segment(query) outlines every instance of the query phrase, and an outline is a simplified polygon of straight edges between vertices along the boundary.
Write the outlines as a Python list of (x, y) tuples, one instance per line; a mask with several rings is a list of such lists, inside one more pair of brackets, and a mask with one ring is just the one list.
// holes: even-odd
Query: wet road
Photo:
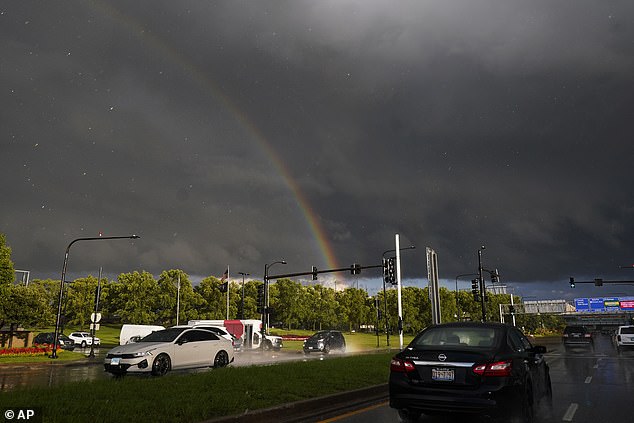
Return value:
[[(609, 336), (597, 335), (595, 339), (595, 351), (582, 348), (565, 351), (559, 339), (554, 338), (543, 341), (538, 340), (533, 343), (544, 345), (549, 349), (545, 357), (550, 367), (553, 390), (553, 410), (538, 410), (537, 423), (573, 422), (577, 423), (620, 422), (633, 421), (629, 406), (634, 396), (634, 350), (624, 352), (618, 356)], [(389, 408), (386, 402), (357, 412), (333, 418), (329, 422), (361, 423), (370, 421), (379, 423), (399, 421), (396, 410)], [(422, 416), (418, 422), (439, 423), (478, 422), (481, 420), (459, 416), (451, 418), (444, 416)]]
[[(49, 387), (71, 382), (100, 380), (112, 378), (112, 375), (104, 371), (103, 363), (105, 356), (112, 346), (104, 346), (95, 350), (95, 358), (71, 362), (61, 362), (53, 360), (49, 363), (45, 363), (29, 365), (24, 364), (14, 365), (0, 365), (0, 392), (21, 388), (38, 386)], [(300, 352), (283, 350), (278, 352), (249, 351), (237, 352), (232, 366), (244, 366), (275, 363), (289, 361), (323, 359), (324, 357), (317, 354), (306, 356)], [(208, 371), (208, 368), (178, 371), (180, 373)], [(76, 349), (75, 352), (83, 352), (87, 357), (91, 349)], [(129, 377), (142, 377), (145, 375), (132, 375)], [(337, 354), (330, 354), (331, 357)]]

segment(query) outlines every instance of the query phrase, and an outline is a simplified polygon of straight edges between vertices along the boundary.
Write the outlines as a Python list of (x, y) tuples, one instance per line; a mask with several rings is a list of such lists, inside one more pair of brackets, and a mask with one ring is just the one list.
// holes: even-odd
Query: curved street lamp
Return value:
[(82, 241), (102, 240), (123, 239), (137, 239), (141, 237), (137, 235), (131, 235), (129, 236), (91, 237), (83, 238), (78, 238), (71, 241), (67, 247), (65, 254), (60, 283), (60, 290), (58, 300), (58, 308), (55, 328), (53, 348), (52, 353), (49, 357), (54, 359), (57, 358), (57, 351), (61, 314), (63, 294), (65, 277), (70, 248), (75, 242)]
[(265, 264), (264, 275), (264, 283), (265, 291), (264, 293), (265, 303), (262, 315), (263, 329), (263, 335), (268, 335), (268, 323), (269, 316), (268, 312), (269, 304), (269, 293), (268, 272), (269, 268), (276, 264), (287, 264), (286, 260), (279, 260), (273, 262), (269, 264)]

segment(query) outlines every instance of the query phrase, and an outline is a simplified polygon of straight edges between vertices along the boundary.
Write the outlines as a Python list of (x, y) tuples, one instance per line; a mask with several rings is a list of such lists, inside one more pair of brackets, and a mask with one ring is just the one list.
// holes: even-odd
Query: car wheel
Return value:
[(157, 356), (154, 361), (152, 365), (152, 369), (151, 373), (155, 376), (162, 376), (166, 374), (170, 370), (171, 366), (171, 360), (167, 354), (162, 353)]
[(84, 348), (86, 348), (87, 344), (86, 341), (82, 341), (81, 343), (81, 347)]
[(263, 349), (266, 351), (270, 350), (272, 348), (272, 344), (271, 341), (267, 340), (265, 340), (263, 344)]
[(218, 352), (214, 360), (214, 368), (219, 368), (226, 367), (229, 363), (229, 358), (227, 352), (223, 350)]
[(422, 413), (413, 411), (406, 409), (399, 409), (398, 412), (399, 418), (402, 422), (406, 423), (417, 422), (420, 417)]
[(323, 353), (328, 354), (329, 354), (330, 350), (330, 346), (329, 345), (325, 345), (323, 351)]

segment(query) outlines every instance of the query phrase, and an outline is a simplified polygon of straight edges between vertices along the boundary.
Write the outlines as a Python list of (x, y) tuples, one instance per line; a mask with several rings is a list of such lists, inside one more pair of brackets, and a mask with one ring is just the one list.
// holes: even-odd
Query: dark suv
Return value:
[(345, 339), (341, 331), (329, 330), (319, 331), (304, 341), (303, 349), (306, 354), (313, 352), (329, 353), (330, 351), (337, 350), (345, 353), (346, 345)]
[(583, 326), (567, 326), (564, 330), (562, 338), (564, 347), (567, 352), (570, 348), (579, 347), (589, 348), (594, 350), (594, 343), (592, 334), (590, 330)]
[[(55, 335), (52, 331), (48, 333), (41, 333), (36, 336), (33, 341), (33, 344), (37, 344), (42, 345), (46, 344), (51, 345), (53, 344), (54, 336)], [(70, 350), (72, 351), (75, 347), (74, 341), (65, 335), (63, 334), (58, 334), (58, 341), (59, 339), (58, 345), (63, 349)]]

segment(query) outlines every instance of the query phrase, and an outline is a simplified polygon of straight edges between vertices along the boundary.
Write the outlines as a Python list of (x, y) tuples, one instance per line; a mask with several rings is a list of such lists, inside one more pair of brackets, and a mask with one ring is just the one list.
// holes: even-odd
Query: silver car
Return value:
[(121, 375), (127, 373), (150, 373), (156, 376), (165, 375), (169, 370), (208, 367), (225, 367), (234, 360), (232, 342), (208, 330), (191, 327), (176, 327), (154, 332), (134, 343), (118, 346), (109, 351), (104, 361), (104, 366), (106, 371), (116, 375)]

